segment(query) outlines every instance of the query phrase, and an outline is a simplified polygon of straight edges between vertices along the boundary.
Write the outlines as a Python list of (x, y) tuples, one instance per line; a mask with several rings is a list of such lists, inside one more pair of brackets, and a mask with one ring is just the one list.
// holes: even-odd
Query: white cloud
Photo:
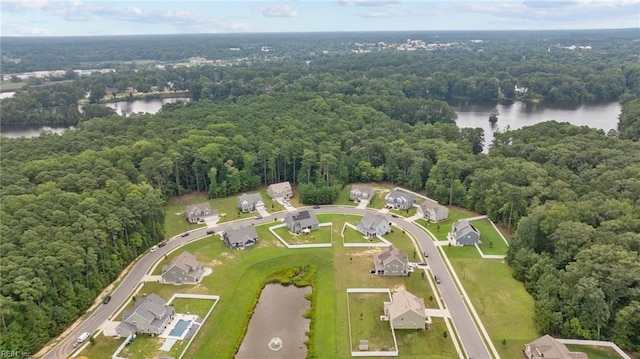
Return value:
[(287, 4), (276, 4), (270, 5), (255, 7), (257, 8), (254, 9), (266, 17), (294, 17), (298, 16), (297, 11)]

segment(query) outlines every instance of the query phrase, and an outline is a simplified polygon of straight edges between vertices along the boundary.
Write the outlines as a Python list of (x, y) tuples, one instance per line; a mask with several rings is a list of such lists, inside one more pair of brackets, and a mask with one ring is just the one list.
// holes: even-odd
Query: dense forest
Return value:
[[(497, 134), (488, 154), (481, 153), (485, 135), (481, 129), (457, 128), (455, 112), (439, 96), (425, 90), (438, 72), (447, 77), (449, 67), (466, 71), (461, 78), (480, 78), (491, 69), (493, 57), (475, 62), (453, 52), (440, 63), (430, 54), (394, 53), (340, 55), (311, 66), (280, 63), (222, 69), (208, 66), (170, 70), (183, 72), (185, 87), (197, 94), (194, 82), (202, 86), (196, 101), (167, 105), (155, 115), (134, 115), (124, 118), (93, 104), (86, 115), (78, 117), (76, 130), (26, 139), (0, 139), (2, 168), (0, 220), (0, 323), (0, 348), (35, 352), (82, 313), (99, 293), (132, 259), (163, 238), (164, 228), (161, 206), (169, 197), (192, 191), (207, 191), (211, 197), (227, 196), (288, 179), (298, 185), (304, 203), (330, 203), (345, 184), (358, 181), (371, 182), (386, 181), (415, 190), (422, 190), (435, 199), (473, 209), (515, 230), (508, 258), (516, 277), (523, 282), (536, 300), (536, 320), (540, 332), (580, 338), (609, 339), (628, 349), (640, 351), (640, 165), (640, 68), (637, 63), (607, 60), (601, 69), (613, 69), (621, 86), (617, 93), (623, 105), (618, 136), (593, 129), (551, 122)], [(51, 92), (37, 101), (66, 102), (51, 86)], [(80, 86), (92, 86), (92, 77), (75, 80)], [(240, 92), (216, 92), (228, 85)]]

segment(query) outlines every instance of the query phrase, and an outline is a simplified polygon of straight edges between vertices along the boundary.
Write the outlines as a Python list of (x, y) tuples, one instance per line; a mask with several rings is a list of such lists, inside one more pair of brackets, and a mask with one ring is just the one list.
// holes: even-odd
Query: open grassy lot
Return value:
[(397, 209), (393, 209), (388, 212), (393, 213), (406, 218), (415, 215), (417, 212), (417, 207), (412, 207), (410, 208), (405, 210)]
[(483, 219), (479, 220), (475, 220), (470, 223), (477, 228), (481, 234), (481, 242), (480, 247), (484, 254), (489, 254), (506, 255), (508, 248), (508, 246), (500, 236), (500, 235), (491, 224), (489, 219)]
[(208, 312), (215, 303), (215, 300), (202, 299), (186, 298), (175, 298), (171, 304), (175, 309), (177, 313), (184, 313), (188, 312), (191, 314), (197, 315), (204, 318)]
[(113, 354), (117, 349), (123, 342), (124, 338), (117, 339), (110, 337), (106, 337), (101, 335), (96, 338), (95, 344), (89, 344), (86, 349), (81, 352), (81, 356), (84, 356), (90, 359), (111, 358)]
[[(452, 263), (456, 272), (490, 336), (501, 357), (506, 358), (520, 358), (525, 344), (534, 340), (539, 336), (536, 332), (533, 318), (534, 314), (534, 300), (526, 291), (522, 283), (513, 278), (511, 270), (505, 262), (497, 260), (484, 260), (479, 257), (477, 251), (474, 247), (443, 247)], [(506, 345), (502, 345), (502, 340), (506, 340)]]
[(309, 233), (302, 233), (298, 235), (291, 232), (285, 227), (278, 228), (274, 230), (285, 242), (296, 245), (299, 244), (309, 244), (332, 243), (332, 231), (330, 226), (322, 226), (315, 230), (314, 230)]
[(343, 232), (344, 236), (343, 240), (345, 244), (346, 243), (382, 243), (379, 239), (375, 237), (367, 237), (362, 234), (356, 230), (349, 227), (345, 227)]
[[(244, 213), (237, 208), (237, 196), (231, 196), (233, 197), (217, 198), (210, 201), (212, 210), (217, 210), (220, 218), (219, 223), (229, 222), (235, 220), (255, 217), (257, 214), (257, 212)], [(271, 201), (267, 201), (265, 197), (263, 197), (267, 211), (269, 211), (269, 204)]]
[(589, 359), (619, 359), (621, 358), (613, 349), (606, 347), (593, 346), (577, 345), (567, 344), (567, 348), (571, 351), (587, 353)]
[[(448, 333), (443, 318), (432, 318), (432, 323), (426, 331), (400, 330), (395, 331), (398, 347), (401, 348), (400, 357), (410, 359), (447, 359), (456, 358), (457, 354), (453, 345), (451, 333)], [(447, 331), (447, 336), (442, 335)]]
[(352, 206), (356, 206), (357, 204), (349, 199), (350, 195), (351, 187), (351, 185), (347, 185), (342, 189), (338, 196), (338, 197), (334, 203), (334, 204), (339, 205)]
[(380, 316), (384, 314), (383, 303), (389, 301), (390, 299), (387, 293), (347, 293), (350, 316), (351, 342), (352, 350), (358, 350), (359, 340), (369, 340), (369, 350), (374, 351), (386, 351), (393, 350), (395, 346), (392, 330), (389, 321), (381, 321)]
[(422, 219), (416, 221), (416, 223), (427, 229), (436, 236), (436, 239), (443, 241), (447, 240), (447, 235), (451, 230), (453, 223), (460, 219), (472, 217), (476, 216), (479, 214), (461, 208), (451, 206), (453, 207), (449, 207), (449, 215), (447, 220), (437, 223), (429, 223)]
[(164, 209), (165, 217), (165, 225), (166, 231), (165, 238), (169, 238), (187, 231), (205, 226), (205, 223), (195, 224), (190, 224), (185, 217), (185, 206), (200, 203), (207, 202), (208, 198), (206, 193), (194, 193), (196, 192), (179, 197), (175, 197), (171, 199)]
[[(428, 308), (436, 308), (433, 292), (425, 278), (417, 272), (409, 277), (380, 277), (368, 273), (373, 266), (373, 257), (383, 249), (346, 248), (338, 244), (330, 248), (297, 249), (290, 250), (281, 245), (268, 230), (270, 223), (255, 227), (261, 239), (255, 248), (240, 251), (227, 248), (218, 236), (210, 236), (188, 244), (161, 261), (166, 264), (183, 250), (191, 252), (208, 267), (213, 269), (213, 273), (196, 285), (173, 286), (160, 283), (145, 283), (138, 295), (154, 293), (165, 299), (169, 299), (173, 293), (198, 293), (219, 295), (221, 299), (190, 346), (184, 358), (200, 358), (216, 352), (216, 358), (232, 358), (244, 337), (246, 328), (264, 283), (275, 272), (295, 266), (307, 266), (316, 270), (316, 278), (313, 285), (314, 303), (310, 342), (311, 340), (317, 358), (350, 358), (350, 349), (346, 295), (346, 288), (355, 287), (406, 288), (416, 295), (423, 297)], [(129, 358), (152, 358), (164, 355), (178, 357), (179, 352), (161, 353), (155, 339), (141, 334), (126, 352)], [(405, 341), (404, 345), (399, 346), (400, 358), (438, 358), (453, 357), (450, 350), (445, 348), (434, 348)], [(112, 338), (98, 337), (96, 345), (81, 353), (91, 358), (108, 358), (120, 342), (114, 345)], [(408, 251), (411, 259), (413, 245), (408, 236), (395, 227), (394, 232), (386, 237), (400, 248)], [(330, 215), (333, 225), (334, 239), (339, 237), (344, 221), (357, 220), (358, 216)], [(440, 341), (441, 332), (425, 332), (426, 340)], [(184, 343), (176, 343), (176, 350), (180, 349)], [(329, 221), (323, 216), (319, 216), (321, 222)], [(409, 357), (402, 353), (408, 350), (412, 353)]]

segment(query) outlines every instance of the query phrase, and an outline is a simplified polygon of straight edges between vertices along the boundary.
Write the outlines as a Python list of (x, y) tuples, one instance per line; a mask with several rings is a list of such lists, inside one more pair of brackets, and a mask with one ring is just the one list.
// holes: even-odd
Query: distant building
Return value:
[(175, 314), (175, 309), (167, 304), (164, 300), (155, 294), (138, 299), (135, 304), (133, 310), (127, 310), (123, 311), (123, 320), (116, 328), (116, 333), (122, 337), (126, 337), (132, 334), (139, 334), (146, 333), (152, 335), (158, 335), (162, 333), (173, 319)]
[(374, 267), (373, 274), (386, 276), (387, 275), (403, 276), (408, 275), (410, 267), (408, 261), (407, 253), (398, 249), (393, 246), (389, 246), (386, 250), (374, 258)]
[(411, 208), (413, 205), (415, 200), (414, 196), (406, 192), (401, 191), (397, 190), (393, 190), (387, 195), (386, 200), (386, 205), (394, 209), (401, 209), (405, 210)]
[(474, 245), (480, 243), (480, 233), (469, 221), (462, 219), (453, 224), (451, 232), (449, 234), (449, 239), (455, 242), (456, 245)]
[(267, 194), (273, 199), (290, 199), (293, 195), (292, 189), (290, 184), (287, 180), (287, 182), (276, 183), (268, 186), (267, 190)]
[(294, 212), (289, 212), (285, 219), (285, 223), (287, 228), (292, 232), (298, 234), (309, 231), (314, 230), (319, 228), (319, 223), (317, 218), (314, 212), (310, 210), (306, 209), (302, 209)]
[(419, 206), (420, 210), (424, 219), (430, 222), (437, 222), (446, 220), (448, 217), (448, 208), (431, 199), (427, 199), (424, 203)]
[(161, 278), (163, 282), (179, 284), (184, 283), (196, 283), (200, 281), (204, 272), (204, 267), (203, 263), (197, 261), (194, 255), (185, 251), (177, 257), (168, 265), (163, 266)]
[(360, 223), (357, 225), (356, 229), (360, 232), (366, 236), (370, 237), (381, 236), (387, 233), (391, 230), (391, 224), (383, 215), (374, 213), (367, 213), (362, 219)]
[(191, 223), (196, 223), (203, 222), (206, 217), (214, 216), (218, 214), (212, 210), (208, 202), (198, 204), (186, 206), (185, 213), (186, 219)]
[(565, 345), (547, 334), (530, 343), (525, 345), (524, 355), (526, 359), (588, 359), (587, 354), (580, 352), (570, 352)]
[(225, 231), (222, 236), (225, 243), (228, 247), (233, 248), (246, 248), (254, 246), (257, 242), (259, 238), (257, 232), (253, 226), (244, 226), (246, 227), (234, 228)]
[(427, 315), (424, 300), (403, 289), (401, 289), (392, 294), (392, 302), (384, 302), (384, 312), (387, 319), (391, 322), (391, 326), (395, 329), (426, 329), (430, 319)]
[(370, 201), (373, 197), (375, 193), (373, 187), (364, 185), (352, 185), (350, 192), (350, 200), (359, 202), (362, 200), (366, 200)]

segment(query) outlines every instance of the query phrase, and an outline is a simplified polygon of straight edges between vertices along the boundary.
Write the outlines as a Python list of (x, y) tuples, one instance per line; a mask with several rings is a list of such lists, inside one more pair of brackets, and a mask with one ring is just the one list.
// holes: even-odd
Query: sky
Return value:
[(279, 1), (157, 0), (153, 1), (141, 0), (70, 0), (0, 0), (0, 35), (5, 36), (81, 36), (106, 35), (268, 32), (396, 31), (496, 30), (602, 29), (607, 28), (640, 28), (640, 0), (527, 0), (523, 1), (503, 0), (353, 0)]

